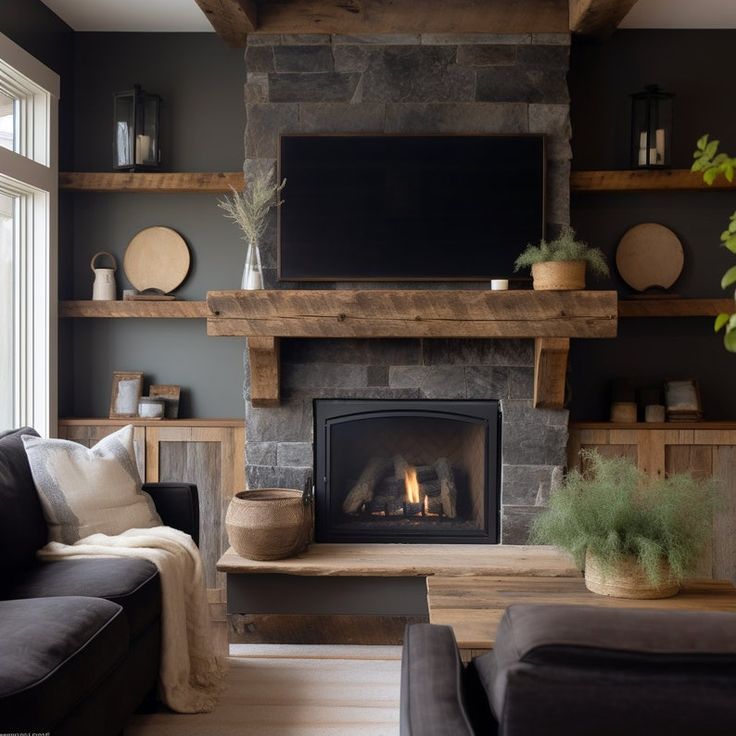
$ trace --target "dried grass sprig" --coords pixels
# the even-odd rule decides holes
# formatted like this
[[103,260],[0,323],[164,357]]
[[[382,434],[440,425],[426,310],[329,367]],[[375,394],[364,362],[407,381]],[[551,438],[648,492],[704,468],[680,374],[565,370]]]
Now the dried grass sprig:
[[274,184],[273,170],[267,174],[259,173],[249,180],[244,191],[239,192],[231,186],[232,194],[218,200],[218,207],[225,211],[225,216],[237,224],[243,232],[243,240],[249,243],[258,243],[266,230],[268,223],[268,215],[271,209],[283,205],[283,200],[279,199],[279,195],[286,185],[285,179],[278,185]]

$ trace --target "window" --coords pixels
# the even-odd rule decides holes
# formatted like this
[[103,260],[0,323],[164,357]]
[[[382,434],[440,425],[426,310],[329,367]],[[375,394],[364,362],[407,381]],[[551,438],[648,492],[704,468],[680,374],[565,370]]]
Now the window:
[[15,426],[32,425],[43,435],[53,434],[56,425],[57,216],[58,177],[57,148],[59,77],[6,37],[0,34],[0,430]]

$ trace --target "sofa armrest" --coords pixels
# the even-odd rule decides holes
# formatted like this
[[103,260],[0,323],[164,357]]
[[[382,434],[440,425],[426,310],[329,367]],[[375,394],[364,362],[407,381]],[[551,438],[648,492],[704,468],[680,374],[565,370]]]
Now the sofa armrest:
[[407,626],[402,654],[400,736],[473,736],[474,732],[465,700],[463,668],[452,627],[427,624],[416,624]]
[[165,483],[148,483],[143,485],[143,490],[150,495],[162,520],[165,525],[178,529],[190,535],[196,544],[199,544],[199,507],[197,486],[193,484],[169,482]]

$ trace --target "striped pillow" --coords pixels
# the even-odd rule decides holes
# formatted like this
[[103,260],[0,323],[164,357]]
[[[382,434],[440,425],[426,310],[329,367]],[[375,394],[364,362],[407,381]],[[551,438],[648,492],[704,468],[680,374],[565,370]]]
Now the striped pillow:
[[133,445],[133,425],[128,425],[101,440],[91,449],[70,441],[29,436],[22,436],[34,481],[48,526],[50,540],[71,544],[94,533],[119,534],[131,528],[150,528],[162,524],[149,495],[142,491]]

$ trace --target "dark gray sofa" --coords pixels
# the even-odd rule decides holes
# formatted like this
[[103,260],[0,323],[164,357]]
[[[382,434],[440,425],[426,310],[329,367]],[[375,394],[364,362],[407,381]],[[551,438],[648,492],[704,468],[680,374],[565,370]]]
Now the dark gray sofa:
[[[128,717],[156,690],[160,651],[161,591],[157,568],[147,560],[103,559],[38,562],[34,553],[47,542],[47,530],[20,436],[36,432],[27,428],[0,435],[0,732],[49,732],[55,736],[103,736],[120,733]],[[185,484],[154,484],[143,486],[153,499],[164,523],[189,533],[198,542],[199,517],[196,486]]]
[[578,606],[515,605],[507,609],[497,632],[495,650],[474,659],[466,668],[461,663],[451,627],[422,624],[407,627],[402,660],[401,736],[538,736],[635,736],[678,735],[721,736],[733,732],[736,714],[736,614],[612,609]]

